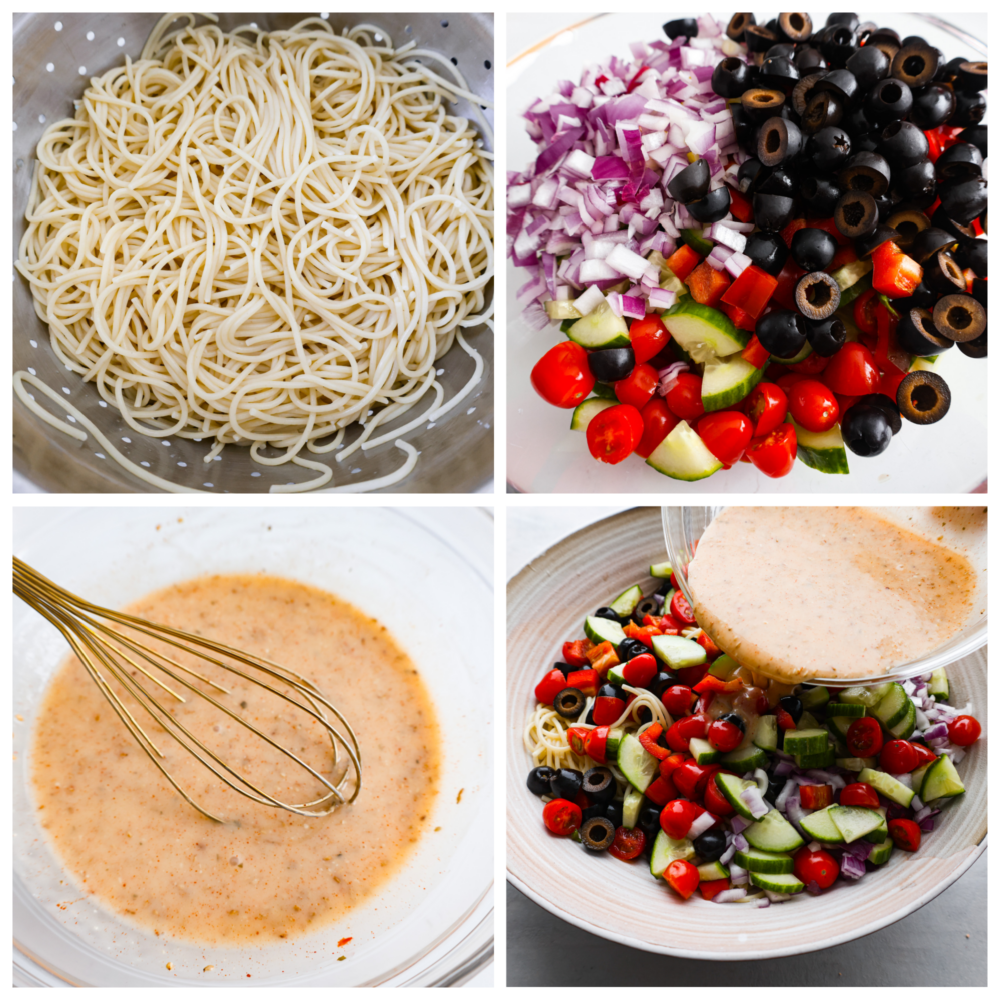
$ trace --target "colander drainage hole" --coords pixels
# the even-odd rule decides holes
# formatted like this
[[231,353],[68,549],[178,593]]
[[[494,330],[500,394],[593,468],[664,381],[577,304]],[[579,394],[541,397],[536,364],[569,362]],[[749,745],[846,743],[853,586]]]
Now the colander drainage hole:
[[325,13],[321,13],[320,16],[322,19],[327,20],[329,19],[329,13],[327,12]]
[[98,405],[102,408],[107,408],[107,402],[103,400],[101,400]]
[[484,65],[487,70],[491,70],[491,61],[489,60],[484,60]]
[[45,123],[47,117],[43,114],[39,114],[38,119],[39,123]]
[[62,391],[66,394],[68,395],[72,394],[70,389],[66,387],[62,387]]
[[209,482],[206,482],[202,484],[205,485],[203,486],[210,488],[214,488],[214,484]]
[[148,468],[150,467],[150,463],[145,461],[141,461],[143,462],[140,462],[141,466]]
[[106,459],[106,456],[102,453],[96,452],[98,453],[95,453],[96,457],[100,458],[101,460]]
[[187,467],[187,463],[183,462],[179,462],[177,463],[178,467],[185,468]]
[[61,21],[56,21],[54,25],[54,29],[58,32],[62,30],[63,26]]
[[14,122],[13,123],[13,131],[16,131],[18,126],[17,125],[16,121]]
[[53,72],[55,67],[53,63],[50,62],[46,64],[46,71],[51,73],[52,72]]
[[34,375],[32,376],[36,375],[36,373],[35,369],[29,367],[27,370],[28,370],[29,374]]
[[89,41],[93,41],[95,38],[95,33],[92,31],[88,31],[86,35],[86,39]]
[[122,437],[121,440],[125,443],[130,444],[132,443],[130,438],[126,437]]
[[450,61],[456,66],[458,65],[458,61],[456,57],[452,56],[454,57],[450,57]]
[[255,478],[260,477],[261,473],[257,472],[251,472],[251,477]]
[[85,66],[80,66],[78,71],[80,76],[85,76],[87,71]]
[[445,20],[441,22],[441,26],[444,28],[448,28],[449,22]]
[[124,37],[119,37],[117,40],[117,44],[119,47],[123,47],[126,43],[126,41]]

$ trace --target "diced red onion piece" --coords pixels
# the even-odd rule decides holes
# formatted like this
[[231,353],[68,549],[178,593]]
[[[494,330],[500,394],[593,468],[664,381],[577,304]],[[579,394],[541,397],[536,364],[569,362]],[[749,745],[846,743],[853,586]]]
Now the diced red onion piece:
[[604,301],[605,297],[599,288],[595,286],[590,286],[586,291],[575,300],[574,305],[578,312],[583,316],[589,315],[592,312]]
[[727,259],[725,263],[725,269],[736,279],[752,262],[749,257],[741,253],[737,252]]
[[641,297],[622,295],[622,301],[623,315],[631,318],[640,319],[644,318],[646,312],[645,303]]
[[669,309],[676,303],[676,292],[666,289],[657,288],[649,291],[648,296],[649,304],[656,308]]
[[717,821],[715,816],[711,813],[707,811],[703,811],[695,819],[692,823],[687,837],[692,840],[713,827]]
[[726,261],[735,252],[728,247],[718,244],[706,258],[710,266],[717,270],[723,270]]
[[608,264],[606,260],[595,260],[585,260],[581,265],[579,272],[579,279],[585,285],[598,281],[620,279],[621,275],[614,267]]
[[618,292],[609,292],[606,298],[609,306],[613,314],[619,318],[623,317],[622,295]]
[[718,903],[723,903],[734,902],[743,898],[748,894],[746,888],[732,888],[716,894],[713,898],[713,902]]
[[[609,265],[634,280],[639,280],[644,274],[648,274],[651,270],[655,273],[655,268],[637,254],[620,245],[611,252],[606,261]],[[658,274],[653,275],[658,278]]]

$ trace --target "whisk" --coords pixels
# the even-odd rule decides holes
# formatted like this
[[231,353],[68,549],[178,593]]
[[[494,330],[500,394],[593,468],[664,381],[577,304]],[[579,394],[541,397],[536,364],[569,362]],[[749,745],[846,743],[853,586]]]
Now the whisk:
[[[192,806],[211,820],[225,821],[195,801],[163,764],[165,756],[138,720],[144,711],[156,725],[233,790],[261,805],[280,808],[305,817],[327,817],[340,806],[355,801],[361,789],[361,756],[356,736],[345,718],[317,687],[301,675],[272,662],[198,635],[92,604],[62,588],[14,556],[13,563],[13,592],[59,630],[132,736],[174,788]],[[155,699],[143,683],[144,678],[181,704],[187,700],[165,677],[191,695],[202,698],[295,763],[324,786],[316,800],[289,804],[260,789],[250,778],[231,767]],[[286,701],[291,710],[305,713],[324,728],[332,750],[331,775],[343,774],[330,780],[205,690],[198,689],[192,678],[224,696],[231,693],[227,688],[115,627],[120,625],[229,672]],[[117,681],[121,694],[112,688],[108,676]],[[328,719],[327,712],[339,722],[343,732]],[[261,677],[281,683],[283,690],[273,686]],[[341,751],[347,756],[344,764],[339,761]],[[220,657],[227,658],[240,666],[224,662]]]

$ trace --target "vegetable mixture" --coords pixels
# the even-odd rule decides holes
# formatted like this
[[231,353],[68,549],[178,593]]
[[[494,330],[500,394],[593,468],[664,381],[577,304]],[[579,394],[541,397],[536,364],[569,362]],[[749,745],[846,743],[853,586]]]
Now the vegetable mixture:
[[534,692],[538,703],[525,733],[525,744],[535,761],[548,760],[528,773],[527,787],[543,800],[542,820],[549,832],[627,862],[646,856],[652,874],[686,900],[697,892],[706,900],[767,906],[806,891],[816,896],[843,879],[858,880],[887,861],[895,849],[916,853],[948,800],[965,792],[956,766],[982,733],[977,719],[949,705],[949,682],[944,669],[916,679],[845,688],[782,684],[758,677],[719,650],[697,624],[668,564],[649,569],[663,583],[650,598],[636,584],[584,620],[585,637],[565,642],[561,660],[541,678]]
[[743,460],[770,477],[786,476],[798,460],[821,473],[848,474],[847,451],[866,457],[882,453],[906,421],[926,425],[944,418],[952,400],[936,359],[954,346],[969,358],[985,358],[987,293],[986,63],[945,56],[923,39],[861,22],[856,14],[832,14],[823,28],[802,13],[784,14],[764,26],[742,12],[724,30],[710,15],[668,22],[665,41],[633,44],[631,61],[614,56],[534,102],[525,114],[529,133],[542,149],[531,168],[508,176],[508,229],[511,259],[533,275],[518,293],[527,323],[538,329],[557,321],[568,338],[544,353],[531,372],[532,386],[547,403],[573,410],[571,429],[584,432],[593,458],[614,465],[635,454],[670,478],[694,482]]

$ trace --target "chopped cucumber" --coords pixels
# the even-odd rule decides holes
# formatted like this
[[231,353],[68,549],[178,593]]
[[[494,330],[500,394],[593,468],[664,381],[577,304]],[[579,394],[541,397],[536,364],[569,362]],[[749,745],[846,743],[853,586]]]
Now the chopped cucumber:
[[695,737],[689,741],[689,752],[697,764],[706,764],[715,762],[720,757],[720,752],[711,746],[707,740]]
[[824,432],[811,432],[797,424],[791,419],[797,439],[797,457],[808,467],[825,474],[849,474],[849,469],[846,451],[839,425],[835,424]]
[[830,274],[837,283],[842,292],[855,284],[873,269],[873,263],[870,258],[861,258],[855,261],[848,263]]
[[805,769],[826,768],[834,765],[837,754],[834,748],[831,746],[819,753],[796,755],[794,759],[798,767]]
[[836,716],[841,717],[848,717],[852,719],[863,717],[866,710],[864,705],[839,702],[830,702],[826,708],[826,713],[828,718]]
[[917,356],[913,357],[908,372],[920,371],[937,371],[938,367],[938,362],[940,355],[935,356],[925,356],[927,357]]
[[828,716],[827,725],[831,733],[842,740],[845,740],[847,732],[851,725],[856,721],[855,717],[838,715]]
[[792,856],[786,853],[775,853],[763,851],[753,848],[749,848],[744,851],[737,850],[733,859],[741,866],[751,872],[755,872],[771,874],[786,874],[793,871],[794,863]]
[[674,671],[706,663],[707,656],[705,648],[695,641],[679,636],[662,635],[652,637],[653,649],[658,658],[665,663]]
[[613,763],[617,763],[620,747],[625,735],[624,730],[619,728],[613,728],[609,732],[605,749],[605,756],[608,761]]
[[897,724],[888,729],[889,734],[895,739],[899,739],[906,740],[911,736],[916,727],[916,707],[912,700],[907,697],[906,714]]
[[659,579],[669,579],[672,574],[672,567],[668,561],[650,565],[649,576]]
[[646,463],[659,472],[673,479],[684,481],[698,481],[712,475],[722,467],[722,463],[708,449],[702,440],[686,421],[680,421],[647,458]]
[[892,839],[887,839],[882,843],[878,844],[874,847],[869,855],[867,860],[877,865],[886,863],[893,851],[894,845]]
[[545,309],[550,320],[555,321],[577,320],[581,318],[582,314],[577,308],[573,300],[565,299],[567,300],[550,300],[545,302]]
[[591,392],[596,396],[605,399],[610,400],[614,403],[618,403],[617,395],[612,384],[596,382]]
[[721,654],[713,663],[709,669],[710,674],[723,680],[728,680],[739,667],[739,663],[727,654]]
[[615,621],[594,616],[587,616],[584,626],[585,633],[592,642],[599,644],[605,641],[610,641],[616,648],[626,637],[621,625]]
[[702,384],[702,402],[705,412],[712,412],[732,406],[745,398],[762,379],[764,374],[764,369],[755,367],[738,353],[730,356],[706,361]]
[[869,708],[873,707],[885,696],[892,682],[870,687],[857,686],[841,690],[838,701],[844,703],[859,704]]
[[741,797],[742,792],[751,787],[756,787],[756,782],[733,775],[719,772],[715,776],[716,786],[729,803],[739,815],[748,820],[754,820],[753,814]]
[[757,768],[765,768],[768,761],[767,754],[757,746],[749,745],[726,754],[721,757],[721,762],[727,767],[740,773],[753,771]]
[[656,758],[649,754],[634,735],[626,734],[619,748],[617,764],[623,775],[633,788],[640,792],[644,792],[653,781],[658,771],[658,762]]
[[876,790],[892,801],[905,807],[909,806],[914,796],[914,791],[887,773],[877,770],[868,768],[861,771],[859,775],[859,780],[868,783]]
[[631,343],[628,325],[623,318],[615,315],[606,299],[589,314],[577,320],[567,332],[568,338],[589,350],[604,349],[618,347],[628,347]]
[[[849,315],[850,311],[850,307],[854,300],[870,288],[871,288],[871,279],[869,275],[864,275],[852,285],[847,288],[842,290],[838,315],[842,318]],[[848,337],[851,338],[851,330],[848,326]]]
[[773,715],[766,715],[758,718],[752,741],[754,745],[765,751],[774,752],[777,748],[778,735],[777,718]]
[[704,237],[702,229],[685,228],[680,230],[681,240],[703,257],[708,256],[714,248],[714,243]]
[[627,617],[631,615],[639,603],[643,598],[643,593],[641,587],[634,585],[623,592],[610,602],[608,607],[621,617]]
[[860,839],[880,827],[885,819],[875,808],[835,805],[829,808],[829,817],[840,832],[845,843],[851,843]]
[[877,764],[877,758],[871,757],[860,758],[856,757],[843,757],[835,759],[835,763],[838,767],[858,773],[867,768],[875,768]]
[[804,709],[811,710],[823,707],[829,703],[830,697],[828,690],[822,686],[816,686],[799,691],[799,696]]
[[920,796],[925,802],[940,798],[954,797],[964,793],[965,788],[950,758],[942,754],[937,760],[931,764],[923,780]]
[[685,839],[678,841],[671,838],[661,829],[657,834],[651,853],[650,864],[651,875],[660,879],[669,865],[675,860],[688,860],[695,856],[695,850],[690,839]]
[[895,682],[889,683],[889,689],[874,707],[871,714],[888,730],[905,719],[910,699],[901,685]]
[[796,727],[800,730],[816,729],[820,728],[820,724],[813,714],[804,710]]
[[761,819],[751,824],[744,832],[744,836],[750,846],[760,850],[774,853],[791,852],[802,846],[804,842],[795,829],[782,815],[777,809],[772,809]]
[[774,355],[773,360],[777,363],[788,365],[804,361],[813,351],[812,346],[807,342],[797,354],[792,357],[786,358],[781,358]]
[[571,420],[570,429],[585,432],[591,421],[598,413],[617,404],[617,400],[613,401],[609,399],[588,398],[574,409]]
[[699,303],[689,296],[684,296],[661,317],[674,341],[696,362],[701,363],[741,352],[750,340],[751,332],[738,329],[726,315],[718,310]]
[[923,798],[923,781],[927,772],[935,761],[932,761],[914,770],[911,774],[911,786],[917,795]]
[[715,881],[730,877],[729,869],[727,868],[718,861],[714,861],[698,866],[699,878],[700,881]]
[[945,668],[938,668],[932,672],[931,680],[928,686],[928,692],[935,700],[947,702],[950,694],[949,683]]
[[888,837],[887,821],[886,816],[888,811],[883,807],[878,807],[876,811],[880,814],[881,820],[880,825],[874,830],[868,833],[864,838],[868,841],[877,844],[883,843]]
[[619,686],[627,682],[623,672],[623,666],[621,664],[611,668],[607,671],[606,678],[607,682]]
[[625,793],[622,808],[623,819],[622,822],[625,827],[632,830],[637,825],[642,806],[645,800],[643,793],[632,787],[628,787]]
[[827,806],[808,815],[801,820],[801,826],[810,837],[821,843],[831,844],[843,842],[842,834],[829,814],[833,806]]
[[749,872],[750,883],[758,887],[769,891],[787,894],[795,894],[803,891],[806,886],[793,874],[767,874],[759,872]]
[[797,729],[785,731],[783,751],[791,756],[816,754],[825,751],[828,745],[829,735],[825,729]]

